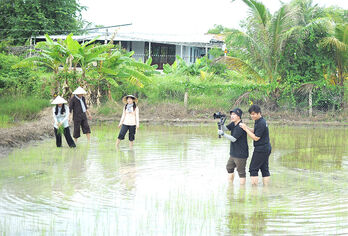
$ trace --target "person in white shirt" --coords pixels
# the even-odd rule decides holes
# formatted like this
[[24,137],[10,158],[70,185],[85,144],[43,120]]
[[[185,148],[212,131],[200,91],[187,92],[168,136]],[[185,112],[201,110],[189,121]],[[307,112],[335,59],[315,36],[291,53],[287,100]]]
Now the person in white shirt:
[[120,122],[119,123],[118,127],[122,129],[120,130],[116,143],[116,148],[118,148],[120,141],[124,139],[127,132],[128,130],[129,132],[129,145],[132,149],[136,131],[139,127],[139,109],[137,105],[136,104],[138,100],[135,96],[131,95],[126,95],[122,100],[125,105]]
[[64,128],[63,133],[67,142],[70,148],[71,147],[76,147],[75,143],[71,136],[70,131],[68,120],[69,116],[69,107],[65,105],[68,102],[63,98],[59,96],[58,96],[52,101],[54,102],[50,103],[56,105],[52,110],[54,122],[54,131],[56,139],[56,146],[61,148],[62,144],[62,136],[59,132],[58,130],[61,125]]

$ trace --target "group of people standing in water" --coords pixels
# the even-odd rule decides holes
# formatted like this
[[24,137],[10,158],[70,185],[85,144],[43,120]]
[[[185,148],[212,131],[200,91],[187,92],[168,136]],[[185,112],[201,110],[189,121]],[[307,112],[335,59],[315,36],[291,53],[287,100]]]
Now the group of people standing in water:
[[[88,142],[90,141],[90,135],[91,131],[88,123],[88,119],[92,119],[91,113],[89,112],[84,95],[88,93],[82,88],[78,87],[73,93],[68,105],[66,100],[60,96],[58,96],[50,103],[56,106],[52,109],[54,122],[54,131],[56,139],[56,147],[62,147],[62,134],[64,135],[69,146],[70,147],[75,147],[81,131],[86,135]],[[120,122],[118,127],[121,128],[116,143],[116,147],[118,147],[121,140],[125,138],[126,133],[129,132],[130,146],[132,149],[136,131],[139,127],[139,109],[137,106],[137,98],[132,95],[127,95],[122,99],[125,104]],[[74,123],[73,138],[75,139],[72,139],[69,126],[69,121]]]
[[[249,153],[247,138],[248,135],[253,141],[254,150],[249,167],[249,171],[252,185],[258,185],[258,172],[261,171],[262,175],[263,184],[268,185],[270,180],[269,163],[269,157],[271,153],[271,146],[269,136],[269,129],[266,121],[262,116],[260,107],[256,105],[252,105],[248,111],[250,115],[251,119],[255,121],[254,128],[250,128],[246,124],[242,122],[242,109],[236,108],[230,111],[231,122],[228,126],[223,125],[221,130],[218,130],[218,134],[231,141],[230,146],[230,157],[227,163],[226,168],[230,178],[233,182],[234,176],[234,170],[236,169],[240,178],[240,184],[244,185],[246,181],[246,164]],[[225,131],[231,131],[231,135],[225,134]]]
[[[248,109],[251,119],[255,121],[254,129],[249,127],[242,121],[243,110],[236,108],[230,111],[231,123],[226,126],[224,124],[217,133],[230,141],[230,157],[226,166],[227,171],[231,180],[234,181],[234,170],[236,169],[240,178],[240,184],[244,185],[246,181],[246,164],[249,153],[247,138],[248,135],[253,141],[254,150],[249,167],[251,182],[254,186],[258,184],[258,172],[261,171],[262,175],[263,184],[268,185],[270,177],[269,166],[269,157],[272,149],[270,143],[268,126],[266,121],[261,114],[261,109],[258,105],[253,105]],[[80,128],[84,135],[85,133],[89,142],[91,131],[88,122],[92,117],[88,109],[84,95],[88,93],[83,88],[78,87],[73,93],[68,105],[64,105],[68,103],[64,98],[58,96],[51,102],[56,106],[53,107],[54,131],[56,139],[56,147],[62,147],[62,135],[64,135],[69,147],[76,147],[77,140],[80,136]],[[117,149],[128,131],[129,143],[130,148],[132,148],[136,133],[139,127],[139,109],[137,105],[138,99],[132,95],[126,95],[122,100],[125,105],[122,114],[118,127],[120,128],[119,134],[115,144]],[[71,136],[69,126],[69,121],[74,123],[73,138]],[[230,135],[224,132],[231,131]]]

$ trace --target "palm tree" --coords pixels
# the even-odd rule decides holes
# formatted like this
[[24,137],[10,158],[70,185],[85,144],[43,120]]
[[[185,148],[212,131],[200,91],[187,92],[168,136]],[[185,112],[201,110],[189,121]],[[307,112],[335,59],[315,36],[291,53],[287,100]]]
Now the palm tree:
[[[231,34],[233,40],[232,42],[238,46],[245,56],[249,58],[255,69],[261,72],[259,77],[266,77],[268,81],[272,82],[276,80],[278,76],[278,66],[285,44],[294,31],[295,31],[298,20],[297,8],[286,5],[282,5],[278,11],[272,15],[264,4],[256,0],[242,0],[249,8],[249,15],[247,19],[246,30],[245,32],[238,30],[234,30]],[[243,63],[236,63],[241,65]]]
[[348,44],[348,23],[345,24],[339,24],[334,27],[334,32],[332,32],[331,36],[323,38],[320,43],[320,47],[328,48],[332,53],[332,55],[336,64],[337,79],[336,84],[340,86],[341,98],[341,108],[345,107],[343,103],[344,97],[344,81],[347,75],[347,69],[348,67],[347,62],[348,52],[347,54]]

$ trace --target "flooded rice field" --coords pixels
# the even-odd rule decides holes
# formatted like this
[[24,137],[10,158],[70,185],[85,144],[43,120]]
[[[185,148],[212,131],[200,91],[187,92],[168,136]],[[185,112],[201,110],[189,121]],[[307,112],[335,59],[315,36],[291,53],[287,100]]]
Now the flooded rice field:
[[229,141],[217,137],[216,125],[188,126],[144,126],[137,133],[133,151],[128,148],[128,141],[122,141],[119,151],[115,149],[114,144],[117,134],[116,124],[93,127],[91,144],[87,144],[85,137],[80,138],[77,149],[69,149],[66,144],[61,149],[55,148],[55,139],[47,140],[13,152],[8,156],[0,159],[0,235],[30,235],[34,234],[47,235],[57,234],[68,235],[237,235],[348,235],[348,128],[270,126],[270,133],[273,151],[270,157],[271,185],[267,187],[260,186],[251,187],[249,175],[245,186],[239,186],[238,176],[232,184],[228,180],[225,168],[229,152]]

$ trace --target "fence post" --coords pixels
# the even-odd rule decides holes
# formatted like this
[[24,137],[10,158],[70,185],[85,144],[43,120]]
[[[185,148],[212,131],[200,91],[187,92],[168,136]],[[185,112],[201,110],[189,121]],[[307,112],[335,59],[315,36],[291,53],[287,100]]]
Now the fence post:
[[29,53],[29,57],[33,56],[32,55],[32,36],[30,36],[30,40]]
[[185,91],[184,96],[184,106],[187,110],[188,104],[188,93],[189,92]]
[[309,90],[308,104],[309,106],[309,117],[312,117],[312,93],[313,87],[311,86]]

